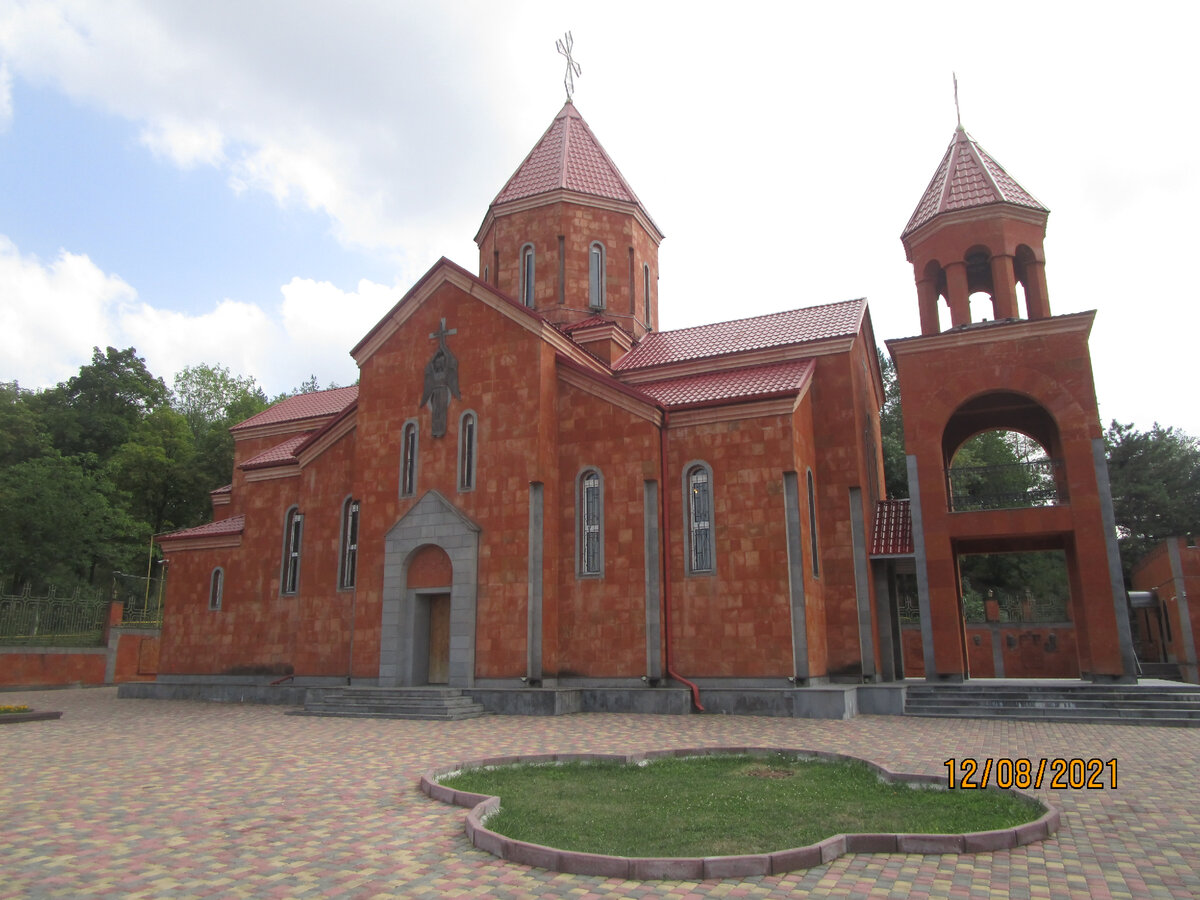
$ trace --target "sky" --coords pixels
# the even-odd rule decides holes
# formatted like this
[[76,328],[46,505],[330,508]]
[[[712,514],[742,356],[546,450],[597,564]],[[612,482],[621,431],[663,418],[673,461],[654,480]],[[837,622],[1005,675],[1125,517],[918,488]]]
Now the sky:
[[77,2],[0,0],[0,379],[38,390],[71,377],[98,346],[133,347],[168,384],[189,364],[223,365],[276,395],[314,376],[322,386],[356,380],[350,349],[441,255],[477,272],[474,235],[490,204],[564,103],[564,62],[554,42],[570,29],[580,71],[574,102],[663,232],[658,292],[661,328],[671,329],[866,296],[879,341],[920,333],[914,280],[899,237],[953,136],[956,120],[952,73],[957,73],[962,123],[970,135],[1051,211],[1045,247],[1052,313],[1097,311],[1090,345],[1102,422],[1173,426],[1200,437],[1193,352],[1200,329],[1200,283],[1192,266],[1200,243],[1200,56],[1194,49],[1200,3],[1023,3],[605,3],[478,2]]

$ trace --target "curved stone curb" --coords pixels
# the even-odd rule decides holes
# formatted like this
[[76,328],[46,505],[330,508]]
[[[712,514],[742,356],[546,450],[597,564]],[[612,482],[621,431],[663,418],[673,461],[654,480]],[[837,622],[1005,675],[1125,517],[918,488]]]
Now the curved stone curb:
[[11,724],[19,722],[49,720],[61,718],[63,712],[59,711],[43,711],[32,710],[25,712],[0,714],[0,724]]
[[420,789],[432,799],[469,808],[465,831],[473,846],[506,860],[565,873],[637,880],[659,879],[696,881],[712,879],[733,879],[777,874],[827,863],[849,852],[922,854],[973,853],[1009,849],[1042,840],[1057,831],[1061,820],[1058,810],[1020,790],[1008,789],[1003,792],[1024,797],[1046,810],[1038,820],[1009,828],[962,834],[855,833],[835,835],[808,846],[762,854],[687,858],[619,857],[563,850],[512,839],[488,829],[484,820],[501,806],[499,797],[457,790],[441,785],[437,779],[463,770],[510,765],[608,761],[629,765],[656,758],[716,755],[769,755],[780,753],[800,758],[863,762],[887,781],[943,787],[942,776],[896,773],[870,761],[844,754],[789,748],[738,747],[677,748],[631,754],[568,753],[491,757],[459,763],[426,773],[420,780]]

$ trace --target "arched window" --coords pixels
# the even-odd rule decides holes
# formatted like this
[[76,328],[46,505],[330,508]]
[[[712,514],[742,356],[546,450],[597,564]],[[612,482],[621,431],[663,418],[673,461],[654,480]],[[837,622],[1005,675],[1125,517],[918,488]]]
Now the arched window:
[[418,424],[416,420],[410,419],[403,425],[401,447],[400,488],[399,494],[403,497],[411,496],[416,492],[417,476],[418,442]]
[[706,463],[698,462],[690,465],[685,471],[684,481],[686,525],[685,534],[688,544],[686,550],[688,574],[712,574],[715,570],[712,510],[712,470]]
[[648,328],[653,328],[651,297],[651,278],[649,264],[643,264],[643,278],[645,313],[645,321]]
[[586,469],[579,474],[577,481],[577,575],[582,576],[603,576],[604,515],[603,510],[603,477],[597,469]]
[[222,567],[215,567],[212,572],[210,582],[210,589],[208,606],[209,610],[217,611],[221,609],[224,576]]
[[476,461],[477,419],[474,412],[468,410],[461,415],[459,423],[458,482],[458,491],[469,491],[474,489],[476,481]]
[[339,575],[338,585],[340,589],[349,589],[355,587],[360,505],[358,501],[348,497],[343,504]]
[[819,577],[819,566],[816,507],[813,475],[810,468],[806,473],[808,501],[810,542],[812,573],[814,577]]
[[591,244],[589,252],[589,306],[594,309],[601,310],[605,308],[606,256],[605,246],[597,241]]
[[300,574],[301,549],[303,526],[303,516],[294,505],[286,512],[285,521],[283,558],[281,572],[281,594],[297,594]]
[[521,298],[524,305],[530,308],[535,308],[535,253],[534,246],[530,243],[523,246],[521,250]]

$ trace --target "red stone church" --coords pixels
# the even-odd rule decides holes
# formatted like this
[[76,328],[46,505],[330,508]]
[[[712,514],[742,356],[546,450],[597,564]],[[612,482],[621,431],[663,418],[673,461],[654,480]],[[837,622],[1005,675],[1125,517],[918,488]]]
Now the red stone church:
[[[912,503],[884,498],[879,416],[884,394],[867,303],[853,300],[673,331],[658,330],[659,228],[569,100],[488,208],[476,237],[480,259],[474,273],[442,258],[351,351],[360,369],[359,386],[295,396],[238,425],[232,484],[213,492],[214,522],[157,539],[170,566],[158,683],[163,688],[269,692],[265,685],[447,686],[462,689],[490,710],[553,713],[583,709],[760,711],[789,715],[848,715],[869,705],[854,688],[913,676],[958,681],[970,675],[970,631],[961,614],[954,555],[966,551],[1061,547],[1071,570],[1072,601],[1061,629],[1071,675],[1121,680],[1132,671],[1111,527],[1111,515],[1086,338],[1093,313],[1050,317],[1042,250],[1046,211],[960,130],[904,235],[915,269],[923,336],[892,342],[905,402]],[[1029,433],[1061,464],[1061,497],[1037,509],[954,511],[945,474],[958,444],[992,426]],[[897,584],[907,575],[917,585],[919,624],[904,630]],[[995,321],[971,324],[967,296],[983,290],[994,299]],[[937,306],[945,301],[952,323],[942,332]]]

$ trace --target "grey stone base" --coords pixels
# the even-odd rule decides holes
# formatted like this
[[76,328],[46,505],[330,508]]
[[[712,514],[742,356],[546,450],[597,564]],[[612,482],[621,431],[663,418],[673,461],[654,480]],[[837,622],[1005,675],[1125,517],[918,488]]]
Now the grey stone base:
[[[706,714],[745,715],[797,718],[850,719],[859,714],[903,714],[905,686],[901,684],[852,685],[829,684],[795,688],[718,682],[701,687],[700,697]],[[463,693],[490,713],[502,715],[547,716],[602,712],[659,715],[686,715],[694,712],[690,690],[680,686],[661,687],[629,686],[599,683],[552,687],[529,687],[501,682],[463,689]],[[126,683],[118,687],[119,698],[176,699],[303,706],[308,688],[343,686],[344,678],[299,678],[273,686],[270,677],[200,676],[160,676],[156,682]],[[354,687],[368,686],[373,680],[355,679]]]

